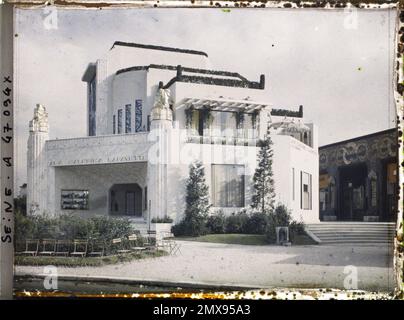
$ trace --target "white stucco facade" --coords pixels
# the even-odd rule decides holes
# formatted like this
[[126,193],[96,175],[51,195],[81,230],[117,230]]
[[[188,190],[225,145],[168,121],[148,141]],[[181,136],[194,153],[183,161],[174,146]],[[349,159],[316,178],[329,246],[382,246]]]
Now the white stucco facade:
[[151,219],[168,216],[176,221],[181,219],[185,206],[185,188],[190,165],[195,159],[203,162],[212,202],[212,214],[219,209],[228,214],[250,206],[252,193],[252,179],[257,164],[258,140],[263,138],[269,124],[273,143],[273,168],[275,184],[276,202],[287,205],[296,219],[311,223],[318,221],[318,147],[316,125],[303,123],[303,110],[286,110],[273,107],[268,101],[270,97],[263,74],[258,81],[250,81],[235,72],[214,71],[210,69],[210,63],[206,53],[196,51],[116,42],[106,56],[87,67],[82,80],[88,82],[88,99],[87,104],[88,136],[80,138],[49,140],[47,118],[44,107],[37,105],[31,125],[28,146],[28,211],[32,214],[58,214],[68,213],[86,216],[99,215],[126,216],[138,223],[150,223]]

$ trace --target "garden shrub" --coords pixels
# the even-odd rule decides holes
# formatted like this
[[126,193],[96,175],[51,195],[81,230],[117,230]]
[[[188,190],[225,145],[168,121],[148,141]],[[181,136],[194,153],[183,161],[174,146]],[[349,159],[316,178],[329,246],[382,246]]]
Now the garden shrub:
[[250,234],[265,234],[267,228],[268,222],[268,215],[265,213],[255,211],[251,213],[250,214],[246,220],[243,229],[243,233]]
[[165,216],[161,218],[157,217],[159,218],[152,218],[151,221],[153,223],[172,223],[173,221],[173,219],[166,215]]
[[233,213],[230,215],[226,217],[225,228],[225,232],[228,233],[244,233],[244,228],[246,223],[248,219],[248,215],[245,210],[243,210],[237,213]]
[[298,222],[293,220],[290,210],[283,204],[278,204],[273,213],[268,216],[268,223],[266,233],[266,238],[269,243],[276,243],[276,227],[289,227],[289,238],[291,241],[298,234],[304,233],[304,226],[303,222]]
[[104,216],[96,216],[88,218],[84,218],[76,215],[70,215],[66,214],[58,217],[40,216],[24,216],[17,212],[15,216],[15,234],[16,242],[22,242],[28,239],[48,239],[46,238],[71,240],[76,239],[96,239],[108,242],[114,238],[119,238],[126,237],[135,232],[129,220],[121,218],[116,218]]
[[189,177],[187,181],[185,201],[186,205],[183,219],[176,225],[171,228],[175,236],[190,236],[194,237],[206,234],[208,230],[207,229],[206,224],[211,205],[209,203],[209,190],[206,182],[204,165],[199,161],[190,164],[189,171]]
[[293,242],[297,235],[304,235],[305,233],[305,226],[303,222],[301,220],[300,222],[296,221],[292,221],[289,225],[289,237],[291,242]]
[[226,218],[223,212],[224,211],[219,210],[208,217],[206,225],[207,227],[207,231],[212,234],[220,234],[225,233],[225,230]]

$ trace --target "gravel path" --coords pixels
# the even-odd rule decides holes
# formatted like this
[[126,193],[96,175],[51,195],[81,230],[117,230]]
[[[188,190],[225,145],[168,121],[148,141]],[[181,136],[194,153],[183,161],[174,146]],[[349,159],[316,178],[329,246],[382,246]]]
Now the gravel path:
[[[58,268],[59,275],[69,275],[111,277],[120,277],[130,279],[140,279],[176,282],[195,282],[199,283],[259,287],[291,287],[314,288],[323,287],[344,289],[344,280],[347,275],[343,273],[345,267],[351,265],[356,267],[358,278],[358,289],[377,291],[391,291],[394,287],[394,278],[392,264],[391,248],[384,247],[344,246],[297,246],[293,247],[232,245],[211,243],[181,241],[181,251],[178,255],[144,259],[121,264],[96,267]],[[16,273],[43,274],[43,267],[17,266]],[[351,273],[350,269],[345,271]]]

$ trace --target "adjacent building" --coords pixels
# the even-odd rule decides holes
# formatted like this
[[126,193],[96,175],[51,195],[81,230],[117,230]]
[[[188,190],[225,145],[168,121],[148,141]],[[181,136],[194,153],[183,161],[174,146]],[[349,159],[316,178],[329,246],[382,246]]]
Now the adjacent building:
[[397,216],[398,192],[398,160],[397,155],[398,143],[397,128],[383,131],[319,147],[320,173],[319,189],[320,217],[321,221],[347,221],[386,222],[395,221]]
[[147,224],[154,218],[169,216],[175,221],[181,220],[185,205],[185,187],[189,172],[189,164],[196,160],[202,161],[205,167],[207,183],[209,187],[213,214],[218,210],[231,213],[250,206],[252,193],[252,179],[257,163],[257,141],[264,136],[269,124],[273,143],[274,158],[273,167],[277,202],[287,205],[296,219],[312,223],[319,221],[318,194],[319,169],[317,131],[315,124],[304,122],[302,106],[291,110],[272,107],[268,100],[270,94],[262,74],[255,80],[250,80],[236,72],[211,70],[207,53],[199,51],[131,43],[115,42],[105,57],[89,64],[82,78],[88,86],[87,114],[88,136],[79,138],[50,140],[47,112],[44,106],[37,105],[31,122],[28,146],[28,211],[32,214],[65,214],[127,216],[136,224]]

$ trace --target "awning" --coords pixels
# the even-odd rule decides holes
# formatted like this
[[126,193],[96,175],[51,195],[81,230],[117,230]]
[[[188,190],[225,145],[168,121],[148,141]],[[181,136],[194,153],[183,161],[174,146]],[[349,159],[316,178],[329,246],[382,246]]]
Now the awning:
[[246,100],[235,100],[216,98],[218,99],[208,99],[188,98],[184,98],[181,102],[177,104],[176,108],[182,107],[198,109],[202,109],[207,107],[212,110],[223,111],[227,111],[238,112],[242,111],[247,113],[254,112],[266,107],[272,107],[267,103],[263,103]]

